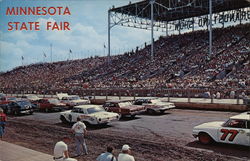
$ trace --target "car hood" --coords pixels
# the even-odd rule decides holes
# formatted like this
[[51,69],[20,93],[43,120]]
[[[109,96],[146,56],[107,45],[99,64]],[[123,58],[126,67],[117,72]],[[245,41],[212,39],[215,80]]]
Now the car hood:
[[224,122],[222,121],[216,121],[212,122],[204,123],[194,127],[194,129],[205,128],[211,128],[209,127],[214,128],[218,128],[222,126]]
[[88,100],[84,100],[80,99],[78,100],[72,100],[70,101],[76,103],[80,103],[85,102],[83,103],[88,102],[90,102]]
[[89,116],[99,118],[107,118],[114,117],[118,116],[119,118],[119,114],[111,112],[107,112],[103,111],[105,112],[98,112],[90,114],[89,115]]

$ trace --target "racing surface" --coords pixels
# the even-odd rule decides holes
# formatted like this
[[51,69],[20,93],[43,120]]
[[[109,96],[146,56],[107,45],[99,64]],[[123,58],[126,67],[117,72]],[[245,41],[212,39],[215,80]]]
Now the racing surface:
[[[103,152],[108,144],[112,144],[116,148],[115,153],[117,157],[123,144],[129,144],[132,148],[133,154],[137,161],[157,161],[180,160],[250,160],[250,151],[249,147],[240,146],[216,143],[209,145],[202,145],[193,138],[192,133],[193,127],[204,122],[217,121],[222,121],[226,120],[231,116],[238,114],[234,112],[203,111],[193,110],[182,110],[174,109],[168,111],[163,115],[139,115],[134,119],[124,118],[119,121],[113,122],[104,127],[94,126],[90,126],[87,128],[89,132],[86,138],[89,151],[89,155],[76,158],[80,161],[90,161],[95,160],[98,155]],[[37,112],[32,115],[13,117],[9,117],[8,120],[7,131],[4,140],[39,151],[54,155],[53,153],[54,144],[59,140],[61,135],[67,135],[73,137],[70,131],[71,125],[61,123],[59,119],[59,113],[43,113]],[[71,156],[74,155],[74,142],[72,139],[72,142],[69,146]]]

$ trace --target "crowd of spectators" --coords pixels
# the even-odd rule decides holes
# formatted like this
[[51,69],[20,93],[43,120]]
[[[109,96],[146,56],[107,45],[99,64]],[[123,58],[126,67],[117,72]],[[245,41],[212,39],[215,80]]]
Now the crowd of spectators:
[[250,85],[250,30],[250,23],[226,28],[218,29],[213,29],[213,46],[211,55],[208,54],[209,48],[208,31],[200,31],[165,37],[160,37],[155,43],[155,53],[153,61],[150,53],[151,45],[147,45],[142,49],[125,53],[121,55],[112,56],[110,61],[105,57],[96,57],[80,60],[35,64],[27,66],[19,67],[8,72],[0,74],[0,83],[2,88],[12,88],[36,90],[55,89],[71,89],[94,88],[179,88],[183,89],[188,88],[211,88],[216,89],[229,88],[234,89],[238,88],[243,89],[249,89]]

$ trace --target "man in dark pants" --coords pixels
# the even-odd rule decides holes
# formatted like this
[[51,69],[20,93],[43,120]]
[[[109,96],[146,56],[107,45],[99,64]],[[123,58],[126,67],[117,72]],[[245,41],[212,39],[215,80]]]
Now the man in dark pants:
[[[72,127],[72,132],[73,132],[75,136],[76,148],[76,154],[79,156],[84,154],[86,155],[88,154],[87,149],[87,147],[85,142],[84,135],[85,137],[87,133],[86,126],[82,121],[81,123],[81,120],[78,116],[77,121]],[[82,149],[84,150],[81,150]]]

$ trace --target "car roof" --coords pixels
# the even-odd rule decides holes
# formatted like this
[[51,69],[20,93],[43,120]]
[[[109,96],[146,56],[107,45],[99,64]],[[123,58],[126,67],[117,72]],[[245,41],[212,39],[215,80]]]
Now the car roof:
[[86,109],[92,107],[101,107],[98,105],[89,104],[87,105],[81,105],[73,107],[75,108],[79,108]]
[[107,100],[106,103],[114,103],[127,102],[131,102],[133,100]]
[[230,117],[230,119],[239,119],[246,120],[250,120],[250,112],[243,112],[245,113],[241,113],[241,114]]

